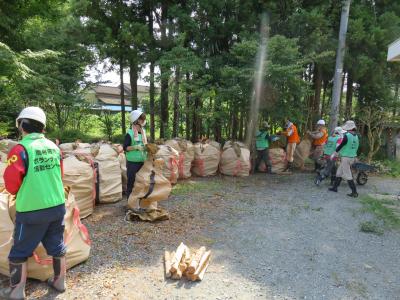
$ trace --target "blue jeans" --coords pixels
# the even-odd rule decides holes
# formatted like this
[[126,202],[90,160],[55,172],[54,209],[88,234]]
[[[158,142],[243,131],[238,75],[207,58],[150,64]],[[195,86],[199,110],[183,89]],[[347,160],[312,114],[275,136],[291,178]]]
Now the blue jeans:
[[18,263],[26,261],[33,253],[39,244],[42,243],[48,255],[55,257],[60,257],[65,255],[66,251],[64,240],[64,232],[65,226],[64,222],[65,208],[65,204],[51,208],[29,212],[17,212],[16,217],[16,222],[14,232],[14,243],[8,257],[11,262]]

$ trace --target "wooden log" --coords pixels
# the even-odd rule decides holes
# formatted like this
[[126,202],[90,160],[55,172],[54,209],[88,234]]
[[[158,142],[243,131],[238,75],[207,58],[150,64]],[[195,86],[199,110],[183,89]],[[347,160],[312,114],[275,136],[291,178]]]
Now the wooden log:
[[185,253],[185,257],[184,262],[188,265],[189,265],[192,258],[192,254],[189,248],[187,247],[186,246]]
[[195,252],[187,270],[188,274],[194,274],[199,263],[202,257],[206,250],[206,248],[205,247],[201,247]]
[[172,262],[170,270],[171,273],[176,273],[179,269],[179,265],[185,252],[186,247],[187,248],[182,242],[178,247],[175,254],[173,259]]
[[170,272],[172,262],[171,261],[171,257],[173,257],[174,253],[173,251],[172,255],[169,251],[165,251],[164,255],[165,263],[165,276],[166,278],[170,278],[172,274],[171,275],[171,270]]
[[203,268],[202,270],[198,276],[196,280],[201,280],[199,281],[203,280],[205,273],[209,265],[210,261],[208,260],[206,264]]
[[204,253],[195,272],[194,273],[195,276],[199,276],[203,269],[207,264],[210,258],[211,252],[212,251],[208,251]]
[[179,268],[176,272],[177,273],[173,273],[171,278],[175,280],[180,280],[182,277],[182,272]]

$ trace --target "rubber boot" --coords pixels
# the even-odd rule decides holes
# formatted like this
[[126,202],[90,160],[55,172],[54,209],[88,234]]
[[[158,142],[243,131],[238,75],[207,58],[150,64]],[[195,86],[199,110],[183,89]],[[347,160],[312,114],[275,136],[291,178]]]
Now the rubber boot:
[[357,198],[358,196],[358,195],[355,183],[354,184],[354,180],[348,180],[348,184],[351,189],[352,192],[350,194],[346,194],[350,197]]
[[319,174],[318,174],[315,179],[314,182],[317,186],[319,186],[323,179],[323,177]]
[[272,170],[272,168],[273,167],[269,166],[267,168],[267,174],[275,174]]
[[48,281],[49,286],[50,286],[56,290],[61,293],[65,292],[65,287],[66,267],[66,263],[65,256],[63,257],[53,257],[53,263],[54,277]]
[[336,192],[338,191],[338,187],[339,187],[342,180],[342,178],[340,177],[336,177],[334,184],[332,188],[329,188],[329,191]]
[[288,162],[288,163],[287,167],[285,171],[292,172],[293,162]]
[[19,300],[25,299],[25,287],[27,275],[27,262],[19,263],[15,263],[9,262],[10,276],[10,287],[6,288],[0,290],[0,299],[4,299]]
[[336,176],[331,176],[331,180],[330,185],[333,187],[336,180]]

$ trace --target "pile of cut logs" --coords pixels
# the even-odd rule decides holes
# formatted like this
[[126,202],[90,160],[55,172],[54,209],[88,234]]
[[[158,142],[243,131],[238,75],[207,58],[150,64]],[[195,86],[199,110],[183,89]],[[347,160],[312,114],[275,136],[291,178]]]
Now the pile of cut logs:
[[182,243],[178,247],[175,252],[165,251],[165,274],[166,278],[171,278],[176,280],[180,280],[183,276],[192,281],[199,281],[203,279],[204,275],[209,264],[210,260],[211,251],[206,251],[206,247],[202,247],[194,251],[190,251],[188,247]]

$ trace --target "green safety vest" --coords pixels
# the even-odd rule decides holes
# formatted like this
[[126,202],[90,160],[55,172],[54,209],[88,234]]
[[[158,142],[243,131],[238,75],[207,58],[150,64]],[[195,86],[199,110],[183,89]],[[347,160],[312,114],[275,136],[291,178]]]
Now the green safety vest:
[[334,136],[336,137],[330,136],[327,141],[327,142],[324,147],[324,154],[329,156],[333,154],[336,150],[336,146],[338,141],[340,138],[339,136]]
[[[147,158],[147,152],[144,150],[133,150],[131,151],[126,151],[126,157],[127,161],[134,162],[144,162]],[[135,141],[134,136],[133,130],[129,128],[128,133],[131,138],[131,146],[144,146],[144,144],[142,140],[142,135],[140,134],[138,134],[139,141]]]
[[45,138],[43,134],[33,133],[24,137],[19,144],[25,148],[28,159],[28,168],[20,188],[16,197],[16,212],[29,212],[54,207],[65,203],[64,191],[61,174],[61,166],[60,168],[61,154],[59,148],[52,142]]
[[267,133],[268,132],[262,131],[258,131],[256,137],[256,146],[257,150],[263,150],[268,148],[269,146],[269,142],[267,138],[266,139]]
[[347,138],[347,142],[340,151],[340,156],[352,158],[357,157],[357,153],[359,146],[359,139],[357,135],[354,135],[350,133],[346,133]]

